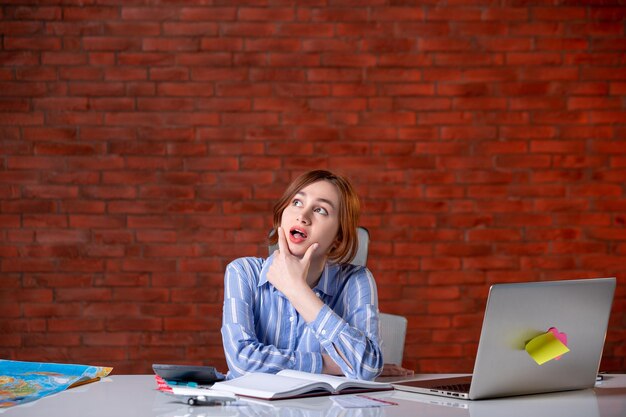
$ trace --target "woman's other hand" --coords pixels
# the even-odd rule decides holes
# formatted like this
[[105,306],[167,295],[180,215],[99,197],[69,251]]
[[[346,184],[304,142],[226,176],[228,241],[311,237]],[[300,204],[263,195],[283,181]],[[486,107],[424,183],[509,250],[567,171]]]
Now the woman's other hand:
[[383,371],[379,376],[383,377],[384,376],[410,376],[414,375],[414,371],[402,367],[398,365],[389,363],[385,363],[383,366]]

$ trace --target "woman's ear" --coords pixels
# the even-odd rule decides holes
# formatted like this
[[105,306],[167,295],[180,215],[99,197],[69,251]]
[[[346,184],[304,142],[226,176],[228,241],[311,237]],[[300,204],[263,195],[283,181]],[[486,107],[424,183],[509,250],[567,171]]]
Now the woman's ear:
[[341,240],[338,235],[334,240],[330,248],[330,250],[331,252],[337,250],[341,243]]

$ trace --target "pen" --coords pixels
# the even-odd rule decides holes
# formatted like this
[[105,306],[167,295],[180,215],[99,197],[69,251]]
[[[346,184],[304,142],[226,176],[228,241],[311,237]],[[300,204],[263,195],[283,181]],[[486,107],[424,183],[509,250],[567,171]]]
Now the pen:
[[398,403],[390,401],[364,395],[357,395],[355,396],[359,397],[375,401],[383,403],[389,405],[398,405]]

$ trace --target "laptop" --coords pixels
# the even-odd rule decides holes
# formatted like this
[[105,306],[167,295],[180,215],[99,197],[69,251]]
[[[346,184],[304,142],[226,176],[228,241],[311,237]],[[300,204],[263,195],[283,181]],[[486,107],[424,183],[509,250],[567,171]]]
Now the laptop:
[[[600,417],[601,413],[596,393],[593,389],[581,390],[512,397],[479,401],[473,401],[430,395],[422,395],[406,392],[394,394],[393,400],[400,399],[420,403],[426,406],[420,408],[421,414],[427,416],[451,416],[455,415],[471,417],[554,417],[558,416],[577,417]],[[447,412],[441,408],[466,410],[463,412]]]
[[[490,288],[472,376],[463,377],[400,381],[392,383],[397,390],[423,393],[472,400],[582,389],[594,387],[603,349],[616,283],[616,278],[587,279],[504,284],[494,284]],[[567,335],[566,347],[570,350],[558,359],[548,360],[540,366],[525,349],[526,342],[545,333],[552,327]]]

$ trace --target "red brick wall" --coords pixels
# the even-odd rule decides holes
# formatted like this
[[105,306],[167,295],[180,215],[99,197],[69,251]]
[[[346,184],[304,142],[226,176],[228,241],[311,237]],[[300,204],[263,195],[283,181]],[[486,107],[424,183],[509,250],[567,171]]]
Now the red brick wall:
[[332,168],[352,177],[364,202],[363,224],[371,231],[370,267],[378,281],[381,309],[410,318],[404,365],[422,371],[471,371],[488,285],[498,282],[617,276],[619,281],[602,368],[626,371],[626,124],[625,7],[618,1],[408,1],[362,0],[264,1],[93,1],[4,1],[1,7],[0,101],[0,358],[113,365],[118,373],[149,372],[152,362],[206,363],[225,369],[220,334],[223,269],[235,257],[266,254],[264,239],[270,223],[270,207],[291,177],[312,167]]

